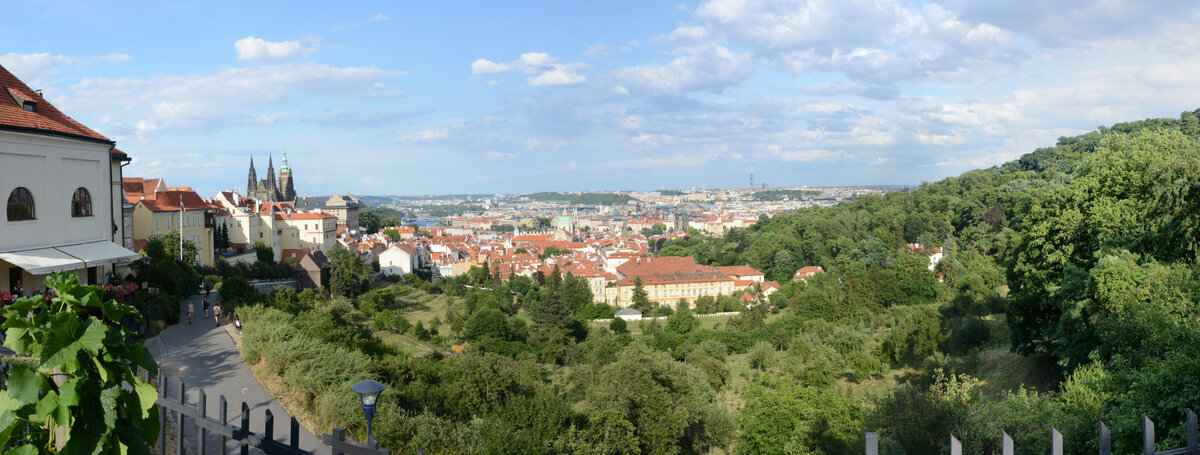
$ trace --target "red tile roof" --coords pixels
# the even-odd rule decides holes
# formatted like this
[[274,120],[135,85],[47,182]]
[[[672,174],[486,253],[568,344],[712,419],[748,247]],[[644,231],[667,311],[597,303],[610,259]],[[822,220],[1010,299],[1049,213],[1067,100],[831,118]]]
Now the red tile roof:
[[714,268],[732,277],[761,276],[765,274],[749,266],[721,266]]
[[632,285],[635,277],[640,278],[643,284],[656,284],[698,282],[735,281],[725,274],[711,267],[696,264],[693,258],[687,257],[662,257],[658,258],[645,258],[640,261],[627,261],[616,269],[626,277],[617,284],[622,285]]
[[151,211],[158,212],[179,211],[181,200],[185,210],[206,210],[214,208],[209,204],[194,191],[160,191],[137,202],[144,204]]
[[[6,69],[0,66],[0,128],[16,129],[36,133],[65,136],[97,142],[114,143],[110,139],[82,125],[60,111]],[[34,105],[32,112],[26,110],[21,103]]]

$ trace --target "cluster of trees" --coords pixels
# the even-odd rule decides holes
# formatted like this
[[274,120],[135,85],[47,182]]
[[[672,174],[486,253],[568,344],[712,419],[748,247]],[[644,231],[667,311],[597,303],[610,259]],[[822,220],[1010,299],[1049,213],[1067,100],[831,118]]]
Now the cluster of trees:
[[359,211],[359,225],[370,233],[375,233],[382,229],[389,227],[401,226],[405,217],[404,213],[395,209],[384,207],[371,207]]
[[533,201],[554,202],[562,202],[571,205],[622,205],[637,200],[628,195],[620,193],[588,193],[588,192],[576,194],[572,193],[550,192],[540,192],[525,195],[525,197]]

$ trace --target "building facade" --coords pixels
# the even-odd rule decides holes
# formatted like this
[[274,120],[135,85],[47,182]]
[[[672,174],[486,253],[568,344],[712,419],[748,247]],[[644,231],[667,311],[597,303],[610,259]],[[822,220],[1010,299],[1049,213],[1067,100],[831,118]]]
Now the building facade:
[[5,69],[0,66],[0,192],[7,200],[5,217],[0,219],[0,290],[28,295],[45,287],[45,277],[58,270],[78,274],[81,283],[100,284],[110,277],[119,276],[118,267],[140,257],[121,245],[124,234],[121,201],[121,165],[129,160],[128,156],[114,147],[114,142],[68,117]]

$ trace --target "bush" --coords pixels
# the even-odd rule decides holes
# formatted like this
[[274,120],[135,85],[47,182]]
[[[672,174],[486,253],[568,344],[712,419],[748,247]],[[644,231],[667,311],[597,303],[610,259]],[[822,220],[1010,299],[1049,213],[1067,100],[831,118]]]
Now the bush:
[[628,331],[627,327],[627,323],[624,319],[620,318],[614,317],[609,325],[609,329],[613,331],[615,335],[616,334],[626,333]]
[[775,350],[771,343],[764,341],[760,341],[752,348],[749,354],[749,362],[752,368],[764,371],[774,363],[775,357]]
[[991,339],[991,329],[988,323],[976,317],[971,317],[956,325],[948,341],[948,351],[955,354],[963,354],[988,343]]

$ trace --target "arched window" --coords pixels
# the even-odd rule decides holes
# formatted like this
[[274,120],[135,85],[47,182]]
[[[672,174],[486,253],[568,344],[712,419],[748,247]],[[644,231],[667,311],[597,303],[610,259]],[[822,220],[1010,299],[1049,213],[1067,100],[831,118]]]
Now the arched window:
[[80,187],[74,193],[72,198],[71,207],[73,217],[87,217],[93,215],[91,198],[90,194],[86,188]]
[[7,204],[7,221],[13,221],[30,220],[35,219],[35,210],[34,201],[31,192],[27,189],[23,187],[18,187],[10,193]]

